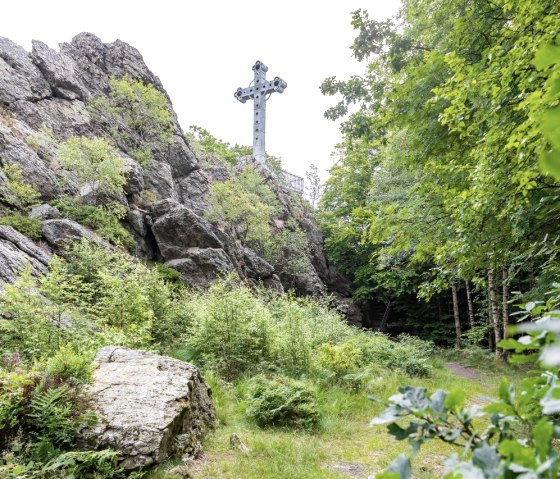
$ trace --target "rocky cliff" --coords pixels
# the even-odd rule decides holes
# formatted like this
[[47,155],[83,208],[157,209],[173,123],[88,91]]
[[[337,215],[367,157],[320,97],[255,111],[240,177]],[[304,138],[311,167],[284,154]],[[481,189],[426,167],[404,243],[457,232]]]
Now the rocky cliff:
[[[323,237],[311,212],[285,189],[274,173],[257,165],[251,157],[241,162],[252,164],[276,196],[280,209],[271,221],[271,227],[280,232],[290,220],[307,236],[306,270],[291,276],[278,271],[237,234],[235,229],[206,219],[207,199],[212,182],[225,180],[235,174],[235,169],[227,168],[216,159],[202,161],[193,152],[171,108],[170,127],[163,138],[115,115],[96,116],[90,106],[110,96],[112,79],[129,78],[154,87],[172,104],[160,81],[148,68],[136,49],[119,40],[106,44],[90,33],[81,33],[56,51],[35,40],[31,53],[6,38],[0,37],[0,162],[2,166],[18,165],[24,180],[39,192],[41,206],[34,208],[30,215],[41,221],[41,231],[35,243],[8,226],[0,227],[0,282],[13,280],[16,269],[27,261],[38,271],[44,269],[50,254],[66,241],[84,237],[101,242],[106,240],[47,204],[68,194],[87,196],[93,188],[81,188],[57,165],[56,146],[72,137],[105,138],[112,144],[126,165],[126,182],[123,195],[116,199],[126,212],[120,221],[135,240],[135,255],[144,259],[163,262],[180,273],[183,279],[196,287],[205,287],[221,274],[235,272],[243,279],[279,290],[290,288],[301,294],[319,295],[331,292],[337,299],[338,306],[352,322],[360,324],[360,313],[350,300],[351,290],[349,283],[330,269],[323,250]],[[8,198],[8,177],[0,170],[0,216],[18,209]],[[286,247],[285,255],[296,254]]]

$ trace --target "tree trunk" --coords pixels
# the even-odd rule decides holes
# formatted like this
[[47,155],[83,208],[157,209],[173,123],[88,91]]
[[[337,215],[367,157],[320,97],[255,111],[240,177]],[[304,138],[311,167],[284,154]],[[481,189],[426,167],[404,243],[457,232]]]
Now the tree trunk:
[[380,327],[381,332],[382,331],[386,331],[387,325],[388,320],[391,306],[391,302],[389,300],[386,305],[386,307],[382,320]]
[[460,350],[462,346],[461,341],[461,328],[459,310],[457,290],[457,286],[454,282],[451,287],[452,291],[453,307],[455,325],[456,333],[456,348]]
[[501,339],[500,314],[498,305],[497,292],[496,284],[494,276],[494,272],[491,268],[488,272],[489,302],[490,303],[491,319],[494,333],[495,349],[496,356],[497,360],[502,358],[502,352],[498,345],[498,344]]
[[470,326],[472,329],[475,325],[474,316],[474,312],[471,293],[469,281],[465,281],[466,291],[467,300],[468,316]]
[[[502,314],[503,336],[504,340],[508,337],[509,315],[509,294],[508,275],[508,271],[505,265],[502,269]],[[507,357],[507,353],[503,355]]]

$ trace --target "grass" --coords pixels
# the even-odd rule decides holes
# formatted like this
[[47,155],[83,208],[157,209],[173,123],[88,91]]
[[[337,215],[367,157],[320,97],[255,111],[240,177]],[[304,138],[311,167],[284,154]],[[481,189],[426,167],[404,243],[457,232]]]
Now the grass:
[[[369,426],[369,421],[382,410],[384,405],[368,400],[367,395],[385,399],[395,392],[398,386],[408,384],[425,386],[428,390],[459,388],[466,392],[468,400],[473,403],[485,402],[487,396],[495,395],[499,377],[505,373],[500,368],[488,369],[480,373],[480,379],[475,381],[455,376],[442,367],[427,378],[417,379],[392,371],[385,371],[367,385],[366,390],[356,393],[338,387],[318,388],[318,403],[324,417],[320,429],[315,432],[293,431],[277,429],[260,429],[244,416],[244,397],[247,387],[247,381],[243,380],[234,385],[223,383],[210,374],[205,376],[213,389],[219,424],[205,441],[203,457],[189,465],[192,478],[271,479],[304,478],[363,478],[386,467],[399,453],[409,451],[408,443],[397,441],[387,434],[385,426]],[[444,459],[454,450],[448,445],[433,441],[424,446],[413,462],[413,478],[424,479],[442,477]],[[229,439],[235,432],[250,449],[246,453],[229,447]],[[150,479],[170,479],[176,477],[166,474],[163,468],[149,476]]]

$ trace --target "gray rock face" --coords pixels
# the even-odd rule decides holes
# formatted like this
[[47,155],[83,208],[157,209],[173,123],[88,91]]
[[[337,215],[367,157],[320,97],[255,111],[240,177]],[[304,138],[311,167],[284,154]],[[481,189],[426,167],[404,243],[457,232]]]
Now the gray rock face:
[[143,169],[136,161],[129,157],[125,156],[124,158],[125,164],[125,172],[127,181],[124,187],[124,190],[127,195],[141,194],[143,192],[145,183],[144,178]]
[[170,198],[175,200],[177,198],[171,166],[169,164],[162,162],[150,161],[145,169],[145,189],[149,191],[154,195],[156,200],[158,200]]
[[60,219],[62,216],[60,212],[57,208],[52,206],[48,204],[42,204],[32,209],[28,217],[41,220]]
[[[165,260],[179,259],[188,257],[188,250],[193,247],[206,248],[223,248],[223,245],[215,233],[211,224],[184,206],[177,204],[173,207],[173,203],[167,202],[159,202],[154,205],[153,210],[153,223],[152,230],[162,255]],[[162,211],[164,206],[169,206],[173,208],[166,212]],[[158,213],[164,213],[160,217]]]
[[49,85],[37,67],[33,63],[24,49],[7,38],[0,37],[0,103],[9,104],[18,100],[37,101],[49,97],[52,93]]
[[274,267],[267,262],[250,249],[245,247],[243,249],[243,257],[247,272],[247,276],[254,279],[262,279],[269,278],[273,275],[274,271]]
[[221,277],[225,276],[234,270],[233,265],[223,249],[219,248],[203,248],[193,247],[186,250],[181,258],[168,261],[164,264],[180,272],[182,279],[190,285],[202,289],[206,288]]
[[200,452],[202,439],[207,430],[214,424],[215,416],[210,390],[194,366],[171,358],[120,347],[103,347],[95,359],[94,383],[89,390],[93,408],[100,419],[94,428],[83,432],[83,440],[89,447],[96,448],[110,447],[122,451],[121,466],[128,470],[159,464],[170,457],[195,456]]
[[145,219],[145,214],[137,209],[132,209],[127,212],[127,217],[128,221],[136,232],[142,237],[145,237],[148,233],[148,228]]
[[50,254],[37,246],[37,245],[25,236],[18,232],[10,226],[0,225],[0,289],[2,283],[7,282],[12,283],[16,278],[19,270],[29,264],[35,273],[44,273],[48,270],[46,266],[50,260]]
[[87,228],[72,220],[66,219],[52,219],[41,222],[42,235],[49,244],[54,247],[59,247],[71,242],[78,241],[85,238],[98,244],[106,244],[100,237]]
[[69,57],[56,52],[40,41],[33,40],[32,57],[33,61],[49,84],[55,96],[69,100],[84,100],[86,96],[86,88],[82,85],[77,72],[78,68],[74,60]]
[[61,190],[57,183],[57,179],[54,173],[28,144],[23,140],[25,133],[23,126],[16,122],[12,122],[6,123],[2,122],[2,113],[0,109],[0,157],[2,161],[11,165],[15,164],[22,170],[22,175],[26,182],[34,186],[42,195],[45,200],[51,199],[60,194]]

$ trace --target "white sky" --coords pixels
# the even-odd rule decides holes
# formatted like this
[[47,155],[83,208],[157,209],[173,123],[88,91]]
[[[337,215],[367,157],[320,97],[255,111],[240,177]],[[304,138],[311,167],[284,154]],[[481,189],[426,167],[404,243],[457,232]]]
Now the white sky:
[[193,124],[206,128],[216,137],[231,143],[252,145],[252,102],[241,104],[232,96],[238,87],[246,87],[253,78],[252,66],[258,58],[269,67],[267,78],[282,77],[289,85],[283,94],[274,93],[267,103],[266,148],[268,153],[282,158],[285,169],[302,176],[311,162],[317,165],[323,178],[331,164],[330,154],[340,137],[338,125],[322,117],[324,110],[335,103],[335,99],[321,95],[319,86],[325,77],[333,75],[343,79],[354,73],[361,74],[365,67],[352,58],[350,48],[355,35],[350,23],[351,12],[359,8],[367,10],[372,18],[383,19],[394,14],[400,6],[400,0],[295,0],[275,1],[251,0],[182,0],[137,1],[127,0],[99,0],[92,2],[61,0],[10,0],[2,2],[0,34],[31,50],[31,39],[38,39],[57,49],[58,43],[68,42],[79,32],[90,31],[106,42],[111,42],[118,38],[134,46],[141,52],[148,67],[159,77],[170,96],[184,131]]

